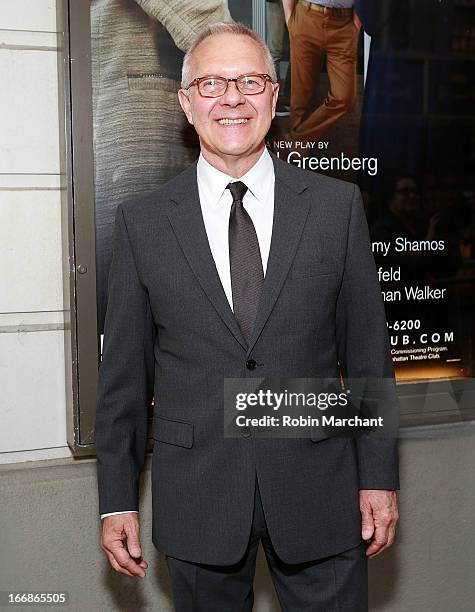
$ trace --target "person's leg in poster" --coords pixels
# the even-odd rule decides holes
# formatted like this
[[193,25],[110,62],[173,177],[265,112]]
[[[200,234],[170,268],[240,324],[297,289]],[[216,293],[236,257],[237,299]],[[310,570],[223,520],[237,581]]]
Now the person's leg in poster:
[[[293,96],[291,126],[292,124],[292,137],[318,140],[342,117],[350,110],[354,102],[356,91],[356,71],[357,49],[359,30],[354,21],[354,12],[350,9],[326,9],[322,12],[314,7],[304,11],[305,18],[299,20],[306,34],[301,37],[308,42],[313,36],[313,43],[319,50],[324,49],[326,53],[326,63],[330,86],[326,99],[313,111],[302,112],[300,98],[301,85],[299,81],[292,88]],[[292,66],[297,66],[301,52],[297,49]],[[295,42],[299,44],[297,37],[291,36],[291,45]],[[300,13],[296,15],[296,20],[300,17]],[[316,86],[312,93],[316,92]],[[294,30],[292,25],[292,35]]]
[[269,47],[270,52],[276,68],[278,78],[280,78],[280,62],[282,59],[285,25],[284,14],[280,0],[266,0],[266,41]]
[[298,128],[298,133],[314,136],[316,140],[322,136],[341,118],[352,108],[356,94],[356,71],[358,32],[352,17],[344,19],[329,19],[327,25],[326,64],[330,87],[325,100]]
[[291,66],[291,112],[290,119],[292,133],[296,134],[300,125],[311,113],[311,104],[317,88],[325,56],[325,51],[322,45],[323,37],[320,15],[314,11],[307,10],[302,3],[298,3],[295,8],[288,22],[290,42]]
[[[286,27],[283,8],[280,0],[266,0],[266,41],[269,47],[276,69],[278,81],[282,78],[281,69],[281,62],[284,58],[284,45],[286,33]],[[289,116],[288,100],[284,96],[280,95],[277,103],[276,116]]]

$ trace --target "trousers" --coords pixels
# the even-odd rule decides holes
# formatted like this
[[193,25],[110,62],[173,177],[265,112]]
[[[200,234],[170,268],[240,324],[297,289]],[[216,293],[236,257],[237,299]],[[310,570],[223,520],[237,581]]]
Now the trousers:
[[330,557],[297,564],[288,564],[279,559],[272,545],[267,528],[257,478],[256,479],[253,519],[248,547],[242,559],[236,564],[228,566],[218,566],[195,563],[165,556],[172,583],[175,612],[248,612],[253,609],[254,597],[253,586],[258,546],[261,541],[282,612],[368,612],[368,586],[366,544],[362,541],[359,546]]
[[[291,136],[318,140],[346,113],[352,108],[356,94],[356,68],[359,31],[354,22],[352,9],[327,9],[323,11],[321,6],[302,1],[295,7],[288,24],[290,40],[291,64],[291,97],[290,112]],[[319,104],[316,97],[319,80],[325,58],[330,88],[324,101]]]
[[285,21],[282,6],[280,2],[272,2],[266,1],[266,24],[267,28],[266,37],[268,46],[277,69],[279,63],[283,58],[283,53],[285,26]]

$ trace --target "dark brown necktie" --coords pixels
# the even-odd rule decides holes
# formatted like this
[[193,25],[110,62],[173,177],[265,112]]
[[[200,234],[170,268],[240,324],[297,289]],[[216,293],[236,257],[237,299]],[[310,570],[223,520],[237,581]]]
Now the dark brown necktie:
[[243,207],[243,199],[248,187],[239,181],[227,185],[233,198],[229,222],[229,251],[232,291],[234,315],[240,326],[243,335],[248,345],[250,340],[256,316],[258,304],[264,280],[262,261],[256,232],[250,216]]

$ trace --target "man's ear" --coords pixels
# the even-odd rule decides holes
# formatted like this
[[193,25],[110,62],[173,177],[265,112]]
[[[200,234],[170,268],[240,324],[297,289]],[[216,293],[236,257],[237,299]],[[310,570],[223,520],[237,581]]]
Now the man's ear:
[[178,92],[178,97],[180,105],[186,116],[189,123],[193,126],[193,120],[190,101],[186,91],[181,88]]
[[272,118],[276,117],[275,116],[277,100],[280,87],[279,83],[277,83],[273,85],[272,104]]

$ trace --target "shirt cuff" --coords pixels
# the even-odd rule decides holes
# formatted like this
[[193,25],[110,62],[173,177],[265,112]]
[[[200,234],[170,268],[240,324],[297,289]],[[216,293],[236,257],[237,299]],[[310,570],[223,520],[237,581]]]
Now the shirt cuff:
[[133,512],[136,513],[138,513],[139,512],[135,510],[131,510],[129,511],[123,511],[107,513],[101,514],[101,519],[102,519],[109,516],[116,515]]

